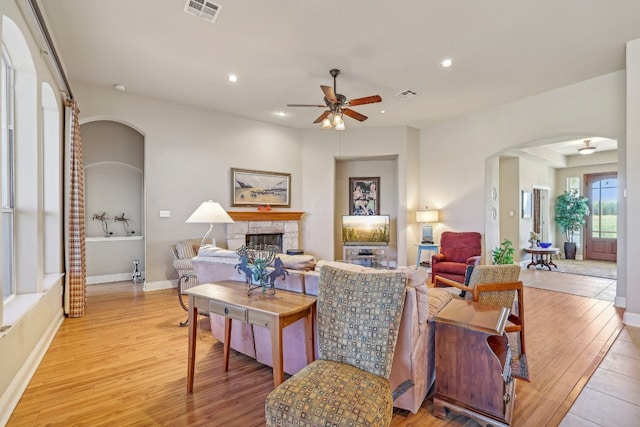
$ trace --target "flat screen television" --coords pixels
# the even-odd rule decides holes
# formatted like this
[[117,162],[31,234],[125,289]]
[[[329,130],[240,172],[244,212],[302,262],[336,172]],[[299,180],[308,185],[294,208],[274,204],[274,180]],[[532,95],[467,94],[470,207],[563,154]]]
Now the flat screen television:
[[389,244],[390,236],[390,215],[344,215],[342,218],[342,230],[343,244],[346,246],[350,245],[355,246],[371,246],[375,245],[386,246]]

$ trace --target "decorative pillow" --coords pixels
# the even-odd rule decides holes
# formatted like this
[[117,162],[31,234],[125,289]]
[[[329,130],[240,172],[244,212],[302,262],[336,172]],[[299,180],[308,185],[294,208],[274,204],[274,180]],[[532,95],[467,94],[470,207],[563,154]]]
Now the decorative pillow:
[[198,252],[198,256],[220,257],[231,258],[240,258],[235,251],[233,251],[217,247],[213,245],[209,244],[205,244],[200,248]]
[[195,257],[198,250],[199,243],[195,243],[190,240],[185,241],[181,241],[176,244],[176,248],[179,259],[189,259]]
[[453,299],[453,295],[444,288],[429,288],[427,291],[429,299],[429,316],[428,321],[432,322],[440,311]]
[[313,270],[316,264],[316,258],[310,255],[298,255],[278,254],[277,256],[283,263],[283,267],[287,269],[306,271]]

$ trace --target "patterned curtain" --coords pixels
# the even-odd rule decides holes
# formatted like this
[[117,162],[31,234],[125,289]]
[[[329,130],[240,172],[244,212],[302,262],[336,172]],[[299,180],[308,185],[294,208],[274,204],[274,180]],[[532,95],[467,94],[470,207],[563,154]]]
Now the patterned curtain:
[[65,151],[65,161],[67,165],[65,169],[65,264],[66,270],[65,281],[64,304],[65,313],[70,317],[80,317],[84,315],[86,300],[86,268],[85,233],[84,177],[81,136],[78,119],[79,111],[76,101],[68,99],[65,103],[66,108]]
[[541,212],[540,214],[541,207],[540,202],[541,204],[541,190],[534,188],[533,191],[533,231],[540,235],[542,231],[541,224]]

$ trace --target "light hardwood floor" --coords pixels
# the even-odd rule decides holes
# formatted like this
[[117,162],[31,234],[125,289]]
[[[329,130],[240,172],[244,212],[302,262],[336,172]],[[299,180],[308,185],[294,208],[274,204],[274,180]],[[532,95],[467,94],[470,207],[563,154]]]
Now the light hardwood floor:
[[[98,426],[153,425],[264,426],[264,399],[273,387],[271,369],[232,351],[229,372],[224,373],[222,367],[222,345],[203,329],[198,341],[194,393],[186,393],[187,329],[177,326],[186,316],[177,301],[175,290],[145,292],[130,283],[89,285],[87,314],[81,319],[66,319],[9,421],[8,426]],[[563,425],[588,425],[580,422],[594,419],[587,410],[600,406],[602,394],[615,397],[612,392],[622,380],[611,380],[609,372],[597,373],[603,368],[612,371],[622,366],[618,354],[608,362],[607,350],[615,343],[612,350],[630,358],[638,358],[638,331],[627,327],[619,340],[615,340],[622,329],[621,312],[608,301],[526,287],[525,293],[527,312],[527,343],[531,382],[518,381],[513,426],[558,426],[575,403]],[[450,413],[445,421],[432,416],[432,403],[428,398],[417,414],[394,413],[392,426],[476,426],[475,421]],[[636,379],[640,379],[637,362],[621,371]],[[635,409],[624,408],[618,412],[629,414],[635,421],[639,402],[635,402]],[[604,392],[588,379],[595,370],[594,378],[610,391]],[[606,361],[596,370],[604,357]]]

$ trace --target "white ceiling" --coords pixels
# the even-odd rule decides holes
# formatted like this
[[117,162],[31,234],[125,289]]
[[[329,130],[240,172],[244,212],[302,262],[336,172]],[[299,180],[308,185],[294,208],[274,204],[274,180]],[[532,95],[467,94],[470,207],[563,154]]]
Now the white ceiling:
[[[215,24],[184,13],[185,0],[38,0],[44,10],[71,82],[80,81],[107,87],[122,83],[128,91],[298,129],[318,128],[311,122],[325,110],[318,108],[287,108],[286,103],[322,104],[320,85],[332,85],[329,69],[341,69],[337,89],[349,99],[381,94],[383,103],[352,107],[370,118],[362,123],[346,117],[347,129],[361,127],[404,126],[421,127],[625,68],[625,41],[640,38],[640,0],[548,0],[526,1],[502,0],[421,0],[392,2],[376,0],[214,0],[223,7]],[[405,101],[394,95],[408,89],[421,94]],[[444,70],[438,65],[444,58],[453,58],[455,66]],[[237,73],[239,80],[235,85],[226,80],[229,73]]]

